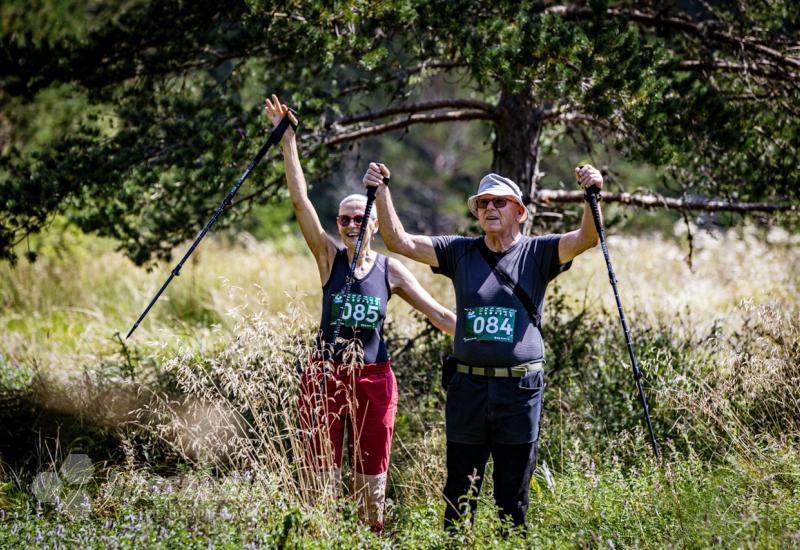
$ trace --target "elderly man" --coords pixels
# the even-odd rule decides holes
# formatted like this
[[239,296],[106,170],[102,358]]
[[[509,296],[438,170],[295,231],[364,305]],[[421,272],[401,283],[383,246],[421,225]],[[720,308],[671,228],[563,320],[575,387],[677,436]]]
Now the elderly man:
[[[528,216],[519,187],[511,180],[496,174],[488,174],[480,181],[478,192],[468,200],[469,209],[478,219],[484,235],[479,237],[411,235],[405,231],[397,215],[384,177],[390,175],[385,165],[372,163],[364,177],[365,186],[378,186],[376,201],[382,236],[389,250],[432,266],[433,270],[452,279],[455,288],[457,321],[454,342],[455,371],[448,385],[446,409],[447,464],[445,527],[452,527],[459,517],[474,514],[487,460],[491,454],[494,461],[494,496],[502,517],[509,517],[515,525],[524,525],[529,499],[530,479],[536,463],[544,381],[544,350],[540,324],[546,287],[549,281],[570,267],[572,259],[597,244],[598,238],[589,206],[585,205],[580,229],[563,234],[528,237],[521,235],[520,226]],[[594,167],[587,165],[575,169],[581,187],[602,186],[602,175]]]

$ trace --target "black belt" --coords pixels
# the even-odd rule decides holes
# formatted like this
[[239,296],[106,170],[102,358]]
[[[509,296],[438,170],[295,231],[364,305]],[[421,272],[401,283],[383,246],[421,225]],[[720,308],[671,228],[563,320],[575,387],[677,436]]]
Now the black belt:
[[543,361],[534,361],[510,367],[475,367],[458,363],[456,371],[460,373],[491,377],[523,377],[533,371],[543,369]]

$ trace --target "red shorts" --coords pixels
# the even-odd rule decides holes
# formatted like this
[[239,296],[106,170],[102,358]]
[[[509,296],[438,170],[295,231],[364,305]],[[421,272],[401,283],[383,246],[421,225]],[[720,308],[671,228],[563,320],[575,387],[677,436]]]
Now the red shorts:
[[367,475],[387,473],[398,398],[396,380],[389,362],[352,367],[348,365],[335,364],[328,371],[324,396],[320,397],[322,374],[322,363],[312,362],[301,377],[299,399],[300,419],[303,430],[311,435],[308,458],[317,469],[340,468],[342,464],[344,435],[346,429],[348,436],[350,460],[356,472]]

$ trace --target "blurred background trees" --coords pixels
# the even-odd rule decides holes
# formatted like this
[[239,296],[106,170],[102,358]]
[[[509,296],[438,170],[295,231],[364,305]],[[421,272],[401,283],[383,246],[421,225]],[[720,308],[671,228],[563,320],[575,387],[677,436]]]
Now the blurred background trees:
[[[798,28],[800,9],[795,2],[582,2],[428,1],[412,0],[324,2],[220,1],[216,2],[47,0],[33,4],[11,0],[1,6],[0,108],[0,257],[14,260],[16,246],[60,216],[84,231],[114,238],[137,264],[169,256],[172,247],[196,233],[250,160],[269,128],[260,111],[264,95],[276,93],[300,112],[303,162],[323,219],[332,220],[337,197],[358,189],[367,162],[380,159],[393,168],[398,209],[412,232],[441,233],[464,230],[469,222],[463,200],[484,173],[493,169],[518,181],[532,200],[533,231],[559,230],[576,222],[558,203],[578,197],[546,193],[546,189],[572,188],[574,164],[591,161],[606,171],[609,192],[629,191],[695,203],[718,198],[728,210],[754,201],[796,209],[800,66]],[[274,155],[259,168],[221,222],[239,224],[263,236],[280,235],[289,220],[280,163]],[[777,220],[796,224],[796,210]],[[668,224],[678,215],[660,215]]]

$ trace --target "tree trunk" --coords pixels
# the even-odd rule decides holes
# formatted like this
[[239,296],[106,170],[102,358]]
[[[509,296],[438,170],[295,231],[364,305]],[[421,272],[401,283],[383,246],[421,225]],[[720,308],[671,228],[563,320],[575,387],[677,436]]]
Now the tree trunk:
[[[495,139],[493,145],[493,157],[492,170],[496,173],[514,180],[520,187],[526,199],[534,196],[539,182],[544,174],[539,171],[540,138],[543,124],[543,110],[527,92],[513,93],[502,92],[497,110],[498,115],[495,127]],[[528,218],[523,227],[523,233],[527,235],[531,233],[534,217],[536,213],[535,205],[530,201]]]

